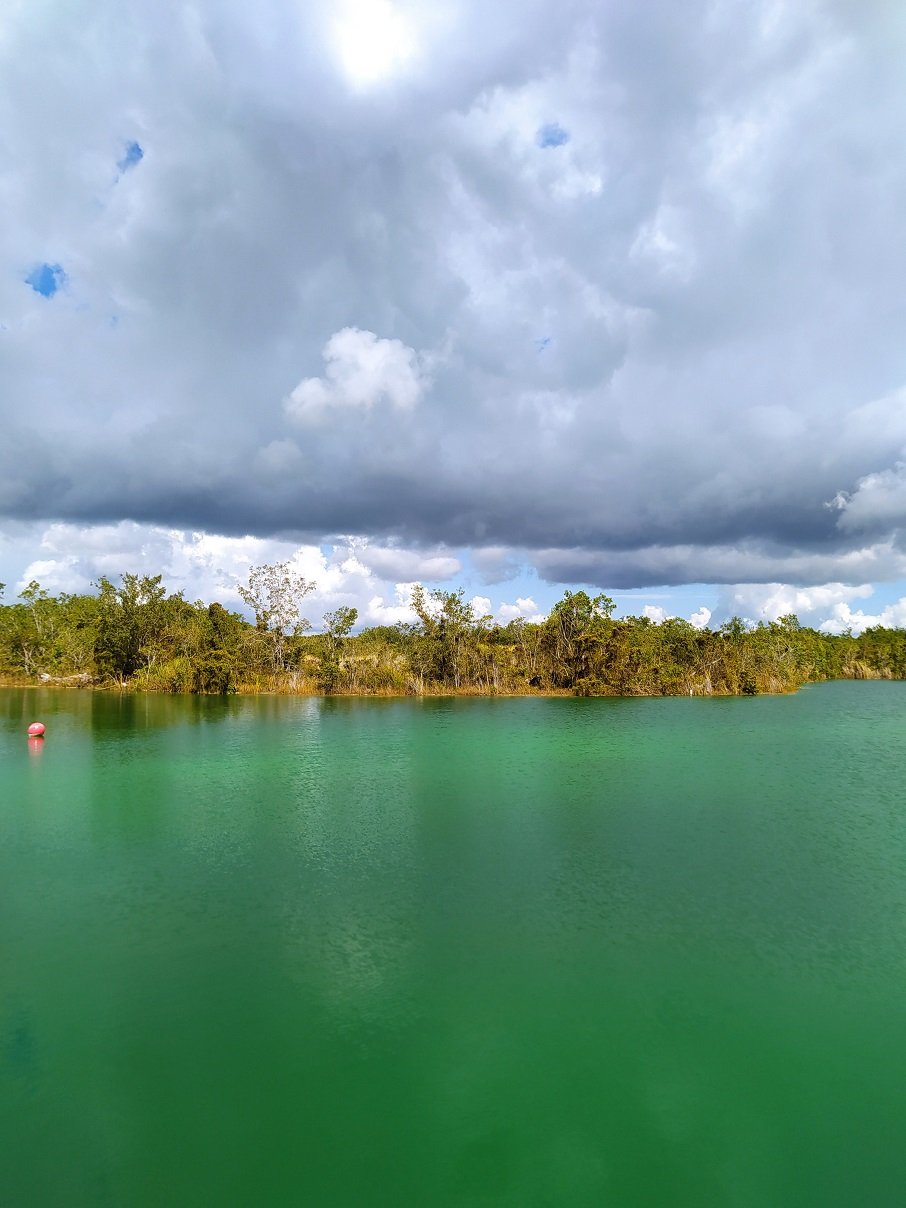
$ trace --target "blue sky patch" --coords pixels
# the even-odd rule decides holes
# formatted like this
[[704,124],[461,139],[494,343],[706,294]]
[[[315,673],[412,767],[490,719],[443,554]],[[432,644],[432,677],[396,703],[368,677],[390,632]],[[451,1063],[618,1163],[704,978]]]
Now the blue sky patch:
[[63,268],[58,264],[44,263],[35,267],[25,280],[35,291],[46,298],[52,298],[65,283],[67,278]]
[[138,164],[142,159],[144,155],[143,149],[139,143],[135,141],[131,141],[126,144],[125,155],[118,161],[117,166],[120,172],[124,172]]
[[537,133],[537,143],[540,148],[558,147],[567,143],[570,137],[569,132],[558,123],[554,122],[540,127]]

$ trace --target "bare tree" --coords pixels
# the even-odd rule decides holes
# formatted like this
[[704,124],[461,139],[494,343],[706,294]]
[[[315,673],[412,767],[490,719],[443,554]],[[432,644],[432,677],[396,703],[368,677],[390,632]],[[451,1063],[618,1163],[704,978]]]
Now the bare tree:
[[242,600],[254,611],[256,627],[268,643],[273,670],[280,671],[286,670],[287,639],[301,634],[310,628],[310,622],[301,616],[301,601],[315,589],[315,584],[291,569],[289,562],[251,566],[247,586],[236,585]]

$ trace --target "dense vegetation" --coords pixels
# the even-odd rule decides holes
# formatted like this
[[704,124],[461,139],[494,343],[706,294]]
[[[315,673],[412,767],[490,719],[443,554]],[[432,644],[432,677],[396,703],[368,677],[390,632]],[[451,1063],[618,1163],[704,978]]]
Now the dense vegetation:
[[340,608],[323,617],[323,632],[313,634],[300,612],[312,585],[279,564],[254,568],[240,593],[255,617],[254,624],[217,603],[187,602],[180,593],[167,594],[159,576],[124,575],[119,586],[101,577],[95,594],[50,594],[33,581],[12,604],[0,604],[0,675],[8,682],[56,682],[172,692],[215,693],[262,691],[380,694],[561,692],[583,695],[751,694],[792,690],[807,681],[834,678],[906,678],[906,631],[877,627],[856,636],[832,636],[801,627],[794,615],[751,628],[735,617],[712,632],[673,618],[657,624],[644,617],[613,618],[613,603],[607,596],[568,591],[543,623],[515,620],[502,627],[490,617],[475,617],[460,591],[414,591],[415,623],[378,627],[355,634],[356,609]]

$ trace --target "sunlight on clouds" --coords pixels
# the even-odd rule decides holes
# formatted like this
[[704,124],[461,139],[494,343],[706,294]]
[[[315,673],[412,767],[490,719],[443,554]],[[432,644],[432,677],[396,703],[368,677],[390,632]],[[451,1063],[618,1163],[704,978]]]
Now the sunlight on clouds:
[[371,545],[365,537],[345,537],[325,546],[245,536],[229,536],[121,521],[115,524],[82,526],[58,522],[45,527],[29,544],[38,546],[39,557],[31,560],[20,575],[7,577],[17,594],[34,578],[49,592],[91,592],[101,575],[117,583],[122,573],[161,574],[167,591],[181,591],[188,600],[218,601],[228,608],[246,611],[237,587],[246,581],[251,566],[287,561],[294,572],[316,585],[306,604],[306,612],[316,632],[326,611],[342,606],[358,608],[360,625],[389,625],[417,619],[410,602],[414,584],[450,577],[461,569],[460,561],[443,549],[409,549],[399,546]]
[[545,614],[541,611],[533,598],[529,597],[517,597],[515,604],[505,602],[500,605],[496,615],[499,622],[504,625],[512,621],[520,618],[533,623],[539,623],[545,619]]
[[660,606],[650,605],[645,605],[643,609],[642,615],[653,623],[658,624],[662,623],[670,616],[664,608]]
[[394,603],[386,603],[383,595],[374,595],[362,611],[359,619],[367,625],[389,625],[413,623],[417,618],[411,603],[412,593],[415,583],[397,583],[394,589]]
[[702,605],[699,609],[692,613],[689,619],[690,623],[697,629],[703,629],[707,627],[711,619],[712,614],[711,610]]
[[[431,585],[463,575],[468,586],[468,571],[446,547],[412,548],[371,542],[363,536],[340,536],[323,545],[245,536],[230,536],[123,521],[111,524],[83,525],[61,522],[35,527],[20,541],[22,552],[37,552],[37,557],[9,560],[0,570],[0,575],[9,585],[6,600],[12,600],[33,578],[52,594],[91,591],[102,574],[117,582],[124,572],[162,576],[167,591],[182,591],[187,600],[219,601],[229,608],[245,611],[237,586],[246,581],[251,566],[284,561],[316,586],[306,602],[306,614],[318,632],[324,614],[341,606],[358,608],[360,626],[389,625],[417,620],[411,602],[415,582]],[[702,604],[688,619],[699,630],[738,614],[751,623],[771,622],[788,613],[796,613],[802,623],[827,632],[861,631],[872,625],[906,627],[906,596],[872,600],[874,612],[861,603],[877,595],[872,584],[831,581],[807,587],[780,582],[740,583],[723,587],[713,612]],[[547,601],[519,595],[513,603],[478,594],[469,599],[475,617],[490,616],[501,626],[520,618],[535,624],[545,620]],[[657,625],[687,610],[675,600],[664,605],[644,604],[639,612]],[[440,605],[428,595],[428,610],[436,611]]]
[[33,578],[49,591],[87,592],[102,574],[116,581],[122,573],[162,574],[169,590],[183,590],[188,598],[218,599],[232,606],[241,603],[234,584],[245,577],[251,564],[287,559],[296,548],[294,544],[250,536],[236,537],[143,525],[130,521],[121,521],[114,524],[84,526],[60,522],[49,525],[41,535],[39,543],[41,557],[28,563],[16,585],[18,591]]
[[490,598],[484,596],[476,595],[468,602],[472,610],[473,617],[477,620],[492,614],[492,608]]
[[861,609],[854,610],[844,601],[833,606],[830,617],[818,625],[819,630],[826,633],[839,634],[849,630],[858,634],[871,627],[878,626],[889,628],[906,628],[906,597],[902,597],[894,603],[888,605],[875,614],[870,614]]
[[323,348],[323,356],[326,364],[324,376],[303,379],[284,401],[284,409],[290,419],[303,423],[317,423],[338,409],[370,409],[383,400],[399,410],[411,410],[421,400],[430,381],[425,358],[399,340],[378,338],[374,332],[349,327],[335,333]]
[[337,48],[342,66],[351,83],[358,87],[372,86],[397,74],[416,54],[418,44],[410,21],[388,0],[347,0],[334,29]]
[[849,616],[849,603],[854,600],[869,598],[875,590],[869,583],[853,585],[840,582],[832,582],[803,588],[783,583],[760,583],[738,584],[722,592],[722,613],[741,616],[752,622],[772,622],[787,614],[796,614],[804,624],[812,625],[823,616],[839,617],[841,605],[845,614]]

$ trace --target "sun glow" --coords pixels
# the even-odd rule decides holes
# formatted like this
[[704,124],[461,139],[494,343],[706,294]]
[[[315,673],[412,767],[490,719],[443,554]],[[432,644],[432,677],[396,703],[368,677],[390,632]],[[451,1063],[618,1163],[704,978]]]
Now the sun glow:
[[397,74],[415,55],[417,44],[410,21],[388,0],[347,0],[335,29],[337,47],[343,68],[352,83],[360,88],[379,83]]

